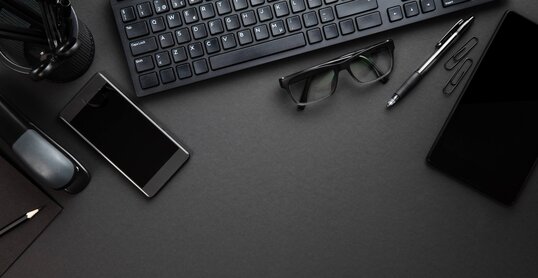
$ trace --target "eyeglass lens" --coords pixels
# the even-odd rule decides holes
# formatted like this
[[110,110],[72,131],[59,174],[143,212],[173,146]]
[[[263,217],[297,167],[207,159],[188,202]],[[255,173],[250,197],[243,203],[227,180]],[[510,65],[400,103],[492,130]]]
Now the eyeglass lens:
[[333,93],[334,89],[336,73],[334,70],[328,70],[323,72],[313,75],[307,77],[296,82],[291,83],[289,87],[291,93],[294,100],[299,103],[308,103],[318,101],[327,97]]
[[[333,93],[336,88],[338,75],[336,69],[329,68],[325,71],[319,72],[311,75],[307,75],[302,78],[295,80],[289,84],[289,89],[293,99],[298,103],[305,104],[316,102],[328,97]],[[379,81],[389,73],[392,67],[392,55],[390,49],[384,46],[379,48],[373,49],[355,57],[349,64],[348,71],[359,83],[369,83]]]

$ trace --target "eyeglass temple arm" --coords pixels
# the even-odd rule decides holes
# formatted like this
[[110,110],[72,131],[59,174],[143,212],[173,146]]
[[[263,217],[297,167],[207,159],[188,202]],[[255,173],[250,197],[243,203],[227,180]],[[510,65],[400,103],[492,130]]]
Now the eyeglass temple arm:
[[[362,55],[361,55],[358,57],[362,59],[371,67],[378,78],[382,76],[383,74],[379,69],[375,63],[368,58]],[[385,84],[388,80],[389,79],[388,76],[387,76],[382,79],[379,81]]]
[[43,23],[40,15],[32,9],[27,6],[23,4],[18,0],[0,0],[0,8],[3,8],[29,23],[34,27],[43,28]]
[[[305,102],[308,100],[308,96],[312,77],[308,77],[310,78],[307,78],[305,86],[303,89],[299,102]],[[307,107],[304,105],[297,105],[297,109],[298,111],[302,111]]]

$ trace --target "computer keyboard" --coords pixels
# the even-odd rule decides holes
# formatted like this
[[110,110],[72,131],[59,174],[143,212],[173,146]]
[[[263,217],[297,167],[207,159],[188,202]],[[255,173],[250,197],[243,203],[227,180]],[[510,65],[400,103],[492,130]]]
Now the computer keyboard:
[[137,96],[145,96],[262,64],[326,47],[471,7],[495,0],[355,0],[351,1],[329,0],[110,0]]

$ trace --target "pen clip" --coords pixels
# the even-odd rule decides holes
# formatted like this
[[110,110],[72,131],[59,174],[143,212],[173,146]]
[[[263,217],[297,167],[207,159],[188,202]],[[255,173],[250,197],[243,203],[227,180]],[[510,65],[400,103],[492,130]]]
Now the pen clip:
[[441,47],[450,36],[463,24],[464,20],[462,19],[461,19],[446,33],[436,45],[436,49],[437,48]]

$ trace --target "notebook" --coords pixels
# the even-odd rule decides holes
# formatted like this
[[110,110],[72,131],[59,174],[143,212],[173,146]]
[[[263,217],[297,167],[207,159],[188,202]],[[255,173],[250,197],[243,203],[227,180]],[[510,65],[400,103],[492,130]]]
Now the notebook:
[[0,276],[2,276],[9,268],[38,237],[63,209],[46,194],[28,180],[9,163],[5,159],[0,156],[0,229],[28,212],[37,208],[43,207],[41,211],[32,218],[9,232],[0,237]]

